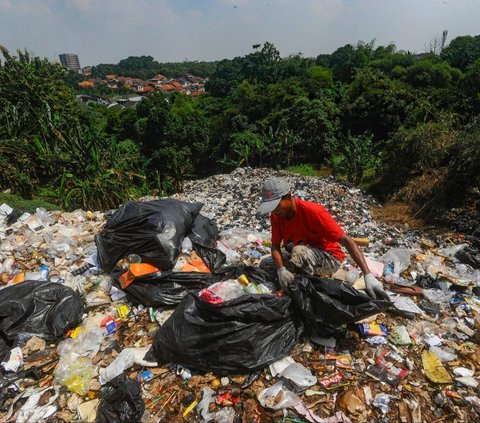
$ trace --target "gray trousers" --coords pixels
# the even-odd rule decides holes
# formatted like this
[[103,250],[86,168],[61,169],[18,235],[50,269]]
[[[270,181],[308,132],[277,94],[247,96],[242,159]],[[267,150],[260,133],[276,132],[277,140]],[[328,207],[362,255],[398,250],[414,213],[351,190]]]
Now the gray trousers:
[[[340,267],[341,262],[329,253],[315,248],[302,245],[294,246],[291,253],[283,250],[282,255],[285,267],[293,273],[301,274],[301,273],[318,276],[329,276],[334,273]],[[261,260],[259,267],[272,275],[276,275],[276,266],[271,255]]]

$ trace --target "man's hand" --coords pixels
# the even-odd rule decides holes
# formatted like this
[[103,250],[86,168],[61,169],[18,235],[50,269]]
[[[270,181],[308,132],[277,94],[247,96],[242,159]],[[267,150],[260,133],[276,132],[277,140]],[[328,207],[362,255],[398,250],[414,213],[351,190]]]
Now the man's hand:
[[367,273],[364,277],[365,284],[367,293],[372,299],[376,300],[380,300],[391,301],[387,293],[384,291],[382,283],[376,279],[372,273]]
[[280,285],[284,291],[288,291],[288,287],[290,283],[294,280],[295,277],[294,274],[289,271],[283,266],[277,270],[277,273]]

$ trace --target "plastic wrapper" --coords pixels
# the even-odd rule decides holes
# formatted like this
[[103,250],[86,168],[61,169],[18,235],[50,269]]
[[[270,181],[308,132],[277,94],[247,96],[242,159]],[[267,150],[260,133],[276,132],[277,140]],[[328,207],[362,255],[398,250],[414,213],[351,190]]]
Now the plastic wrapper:
[[78,355],[74,353],[70,353],[62,356],[55,370],[55,379],[65,386],[71,391],[79,395],[84,395],[88,392],[91,380],[93,379],[94,370],[92,362],[90,358]]
[[96,423],[122,423],[139,422],[144,412],[145,408],[141,393],[141,386],[139,382],[135,380],[127,378],[123,373],[115,378],[110,382],[111,390],[102,398],[97,411]]
[[20,284],[6,287],[0,291],[0,361],[4,361],[9,358],[10,350],[17,339],[25,340],[33,336],[43,337],[47,342],[53,342],[60,338],[69,330],[74,328],[80,323],[84,309],[80,296],[70,288],[62,285],[40,281],[25,281]]
[[140,256],[143,262],[149,263],[163,270],[169,270],[173,267],[181,249],[182,241],[191,228],[202,206],[201,204],[184,202],[172,199],[162,199],[148,202],[138,202],[130,201],[123,205],[110,217],[101,233],[95,236],[95,242],[97,247],[99,264],[103,270],[108,272],[112,270],[117,261],[129,254],[136,254]]
[[310,335],[327,337],[334,333],[339,326],[345,323],[352,323],[366,318],[390,308],[391,303],[387,301],[373,300],[365,293],[357,290],[345,283],[330,279],[324,279],[312,276],[306,277],[296,276],[294,283],[290,284],[290,290],[293,301],[304,321],[306,330]]

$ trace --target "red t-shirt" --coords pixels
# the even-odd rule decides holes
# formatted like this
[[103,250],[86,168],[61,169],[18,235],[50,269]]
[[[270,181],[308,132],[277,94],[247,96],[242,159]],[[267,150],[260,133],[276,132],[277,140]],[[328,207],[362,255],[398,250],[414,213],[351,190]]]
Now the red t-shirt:
[[345,255],[338,241],[344,232],[324,207],[318,204],[295,198],[296,212],[292,219],[287,219],[274,214],[270,214],[272,233],[272,243],[275,244],[287,243],[291,241],[295,245],[301,244],[319,249],[330,253],[340,261],[344,261]]

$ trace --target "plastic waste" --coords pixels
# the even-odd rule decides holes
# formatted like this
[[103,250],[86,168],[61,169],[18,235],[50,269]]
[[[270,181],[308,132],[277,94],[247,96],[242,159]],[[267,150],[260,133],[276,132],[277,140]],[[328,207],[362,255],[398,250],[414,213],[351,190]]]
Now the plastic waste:
[[474,375],[474,371],[470,369],[463,367],[458,367],[453,370],[454,375],[460,377],[471,377]]
[[[303,324],[292,317],[290,297],[278,297],[271,295],[243,295],[238,298],[218,304],[211,304],[194,294],[187,294],[171,316],[156,333],[153,349],[155,356],[159,362],[173,361],[192,368],[220,373],[241,372],[248,373],[261,369],[289,353],[303,332]],[[245,273],[245,268],[238,275]],[[254,279],[248,274],[249,280]]]
[[457,244],[459,245],[455,245],[444,248],[438,250],[438,254],[444,257],[450,257],[454,256],[460,251],[464,248],[468,246],[468,244]]
[[295,362],[292,357],[288,356],[287,356],[271,364],[270,365],[269,367],[272,377],[274,377],[281,373],[291,364],[295,363]]
[[[43,421],[57,412],[57,406],[53,405],[58,397],[58,389],[55,387],[48,387],[46,388],[28,388],[26,392],[23,394],[23,398],[28,398],[24,405],[21,407],[16,416],[15,421],[19,423],[26,423]],[[46,398],[48,398],[47,402],[40,405],[39,403],[41,399],[47,391],[52,391],[52,394]]]
[[419,314],[423,314],[423,312],[414,301],[410,298],[404,296],[393,294],[389,294],[390,299],[392,300],[393,304],[396,309],[410,313]]
[[317,384],[317,376],[313,375],[311,371],[299,363],[292,363],[281,372],[280,375],[283,378],[292,381],[299,390],[302,391],[313,385]]
[[[410,264],[410,258],[412,254],[412,251],[407,249],[401,248],[392,248],[380,259],[386,264],[393,263],[393,268],[391,274],[385,274],[387,281],[392,282],[396,282],[400,276],[400,273],[407,269]],[[388,270],[386,266],[385,271]]]
[[390,336],[393,342],[398,345],[410,345],[412,342],[405,326],[401,325],[399,326],[395,326],[392,330]]
[[216,412],[214,416],[214,422],[217,423],[233,423],[235,418],[236,413],[234,409],[230,407],[226,407]]
[[192,252],[193,246],[192,242],[189,237],[185,237],[182,242],[181,251],[184,254],[190,254],[191,250]]
[[211,292],[218,296],[224,301],[229,301],[240,297],[246,294],[245,293],[244,286],[239,283],[238,281],[234,280],[228,280],[226,281],[218,282],[214,284],[207,288]]
[[476,388],[479,386],[479,382],[477,380],[470,376],[471,377],[456,377],[455,380],[465,386],[470,387],[475,389]]
[[199,403],[197,407],[197,412],[202,418],[205,423],[207,423],[214,419],[215,413],[209,412],[209,404],[214,402],[214,391],[209,387],[202,387],[202,398]]
[[121,351],[120,353],[110,365],[101,372],[99,379],[100,383],[103,385],[110,381],[119,375],[123,373],[123,371],[131,367],[136,363],[140,364],[143,366],[156,366],[158,363],[145,361],[144,358],[150,347],[144,347],[142,348],[127,348]]
[[26,341],[29,337],[36,336],[44,338],[48,342],[52,342],[63,336],[66,332],[79,324],[84,310],[80,296],[68,287],[58,284],[40,281],[25,281],[20,284],[6,287],[0,290],[0,309],[2,313],[0,317],[0,361],[5,361],[14,345],[15,340],[21,337]]
[[97,423],[116,423],[139,422],[145,410],[145,406],[141,394],[141,384],[136,380],[127,378],[123,373],[112,380],[109,384],[112,389],[105,394],[100,403],[98,408],[96,420]]
[[98,351],[104,339],[104,333],[100,327],[88,328],[87,330],[83,325],[79,331],[79,335],[75,338],[68,338],[60,342],[57,348],[57,352],[62,356],[67,354],[74,353],[80,356],[84,356],[93,357]]
[[189,231],[202,206],[201,204],[188,203],[173,199],[163,199],[147,202],[138,202],[130,201],[122,205],[108,220],[102,232],[95,236],[95,242],[97,247],[99,263],[104,271],[111,272],[117,261],[129,254],[136,254],[142,257],[142,261],[153,265],[163,270],[168,270],[172,269],[180,252],[183,239]]
[[438,289],[426,289],[423,291],[426,299],[431,302],[437,304],[448,304],[451,298],[454,294],[452,293],[447,293],[442,290]]
[[190,230],[187,234],[187,236],[193,243],[197,243],[207,247],[214,247],[219,235],[218,228],[214,220],[204,216],[202,214],[198,214],[195,219]]
[[455,360],[458,358],[457,354],[445,350],[437,346],[431,346],[430,349],[433,353],[437,355],[442,362],[446,362]]
[[388,394],[377,394],[373,400],[372,399],[372,404],[373,406],[378,408],[381,410],[382,414],[387,414],[388,410],[388,404],[390,403],[392,396]]
[[348,284],[353,285],[359,277],[360,275],[360,271],[356,268],[354,267],[347,272],[345,276],[345,280]]
[[226,258],[226,264],[230,265],[231,264],[236,264],[240,262],[241,260],[241,255],[234,250],[225,245],[222,241],[218,241],[216,245],[216,248],[224,253]]
[[16,372],[18,369],[23,363],[23,357],[22,350],[18,347],[14,347],[10,352],[10,356],[7,362],[0,362],[6,372]]
[[422,361],[426,376],[430,380],[435,383],[441,384],[446,383],[452,383],[452,379],[448,372],[442,364],[439,357],[435,353],[431,351],[424,350],[422,353]]
[[309,335],[318,335],[322,337],[328,337],[338,330],[339,326],[346,323],[352,323],[369,317],[387,309],[392,305],[389,301],[372,300],[368,295],[361,291],[357,290],[345,283],[330,279],[325,279],[311,276],[307,277],[297,275],[290,289],[292,298],[304,323]]
[[258,396],[258,400],[263,407],[269,408],[273,410],[280,410],[286,408],[293,407],[301,402],[301,399],[295,394],[284,387],[283,382],[280,381],[270,387],[263,390]]
[[90,383],[93,377],[94,371],[93,365],[90,358],[78,355],[74,353],[69,353],[62,356],[59,361],[55,370],[55,379],[60,383],[65,386],[71,391],[79,395],[84,395],[88,392]]

